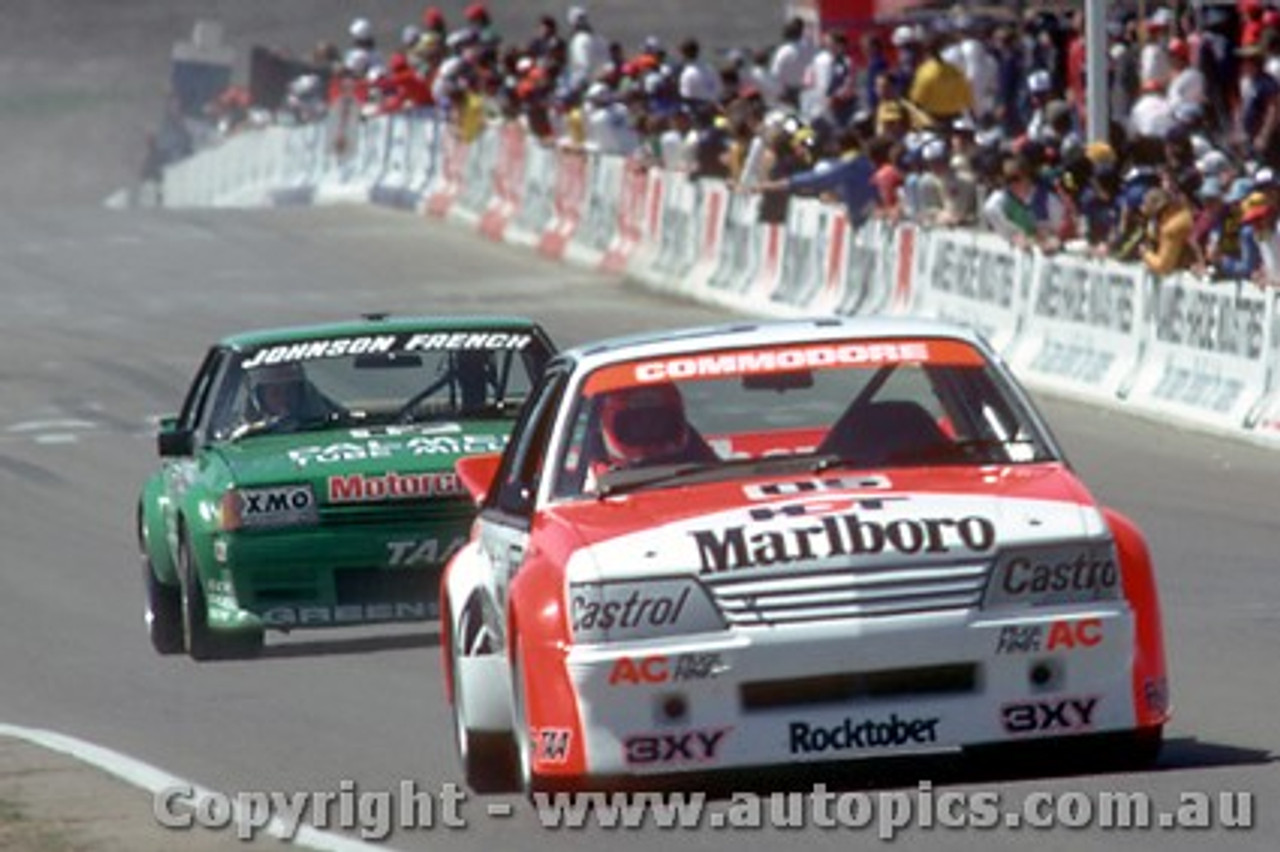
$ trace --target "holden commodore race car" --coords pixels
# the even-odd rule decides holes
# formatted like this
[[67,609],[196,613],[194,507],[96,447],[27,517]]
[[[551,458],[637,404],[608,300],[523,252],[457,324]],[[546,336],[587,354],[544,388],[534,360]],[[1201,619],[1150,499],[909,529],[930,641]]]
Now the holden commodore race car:
[[554,349],[543,329],[527,319],[502,317],[396,318],[373,314],[360,321],[237,334],[210,347],[190,387],[180,414],[161,420],[157,447],[164,464],[143,484],[136,514],[150,641],[160,654],[187,652],[196,659],[252,656],[262,648],[265,630],[435,619],[440,572],[448,556],[464,543],[475,508],[453,469],[456,461],[467,454],[502,450],[520,408]]
[[865,318],[765,322],[606,341],[563,352],[550,362],[503,452],[461,459],[458,474],[480,503],[469,541],[446,565],[441,595],[442,649],[458,750],[467,780],[478,791],[597,788],[688,781],[690,773],[960,751],[1039,740],[1153,761],[1170,711],[1156,579],[1143,535],[1126,516],[1098,504],[1073,471],[1032,403],[985,341],[959,326],[926,321]]

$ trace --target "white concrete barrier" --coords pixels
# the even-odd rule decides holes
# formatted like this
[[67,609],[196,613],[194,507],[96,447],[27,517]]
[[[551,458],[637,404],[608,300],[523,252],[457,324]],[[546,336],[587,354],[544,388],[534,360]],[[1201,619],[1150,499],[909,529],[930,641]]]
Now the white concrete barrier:
[[377,202],[476,227],[492,239],[532,248],[552,258],[633,276],[664,292],[766,314],[916,314],[962,322],[985,334],[1022,377],[1045,389],[1280,446],[1280,294],[1245,283],[1207,283],[1182,274],[1156,281],[1139,265],[1017,250],[991,233],[871,220],[851,230],[840,207],[810,199],[793,199],[786,226],[759,224],[757,196],[616,158],[542,145],[512,123],[485,131],[472,143],[463,143],[448,125],[428,114],[361,119],[354,108],[338,107],[324,124],[240,133],[165,171],[164,202],[168,207]]

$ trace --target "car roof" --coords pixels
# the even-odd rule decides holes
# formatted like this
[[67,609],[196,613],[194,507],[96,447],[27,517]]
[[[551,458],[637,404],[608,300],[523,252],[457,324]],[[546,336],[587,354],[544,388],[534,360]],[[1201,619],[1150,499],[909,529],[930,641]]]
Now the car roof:
[[324,337],[335,337],[379,333],[400,333],[424,331],[461,332],[498,329],[525,329],[539,332],[542,337],[547,337],[535,321],[525,317],[497,315],[445,316],[393,316],[382,314],[369,314],[353,320],[243,331],[223,338],[220,345],[237,350],[251,349],[267,344],[295,342]]
[[596,341],[568,349],[561,353],[561,358],[573,361],[582,369],[591,369],[614,362],[686,352],[821,341],[834,339],[941,338],[955,339],[970,343],[987,353],[992,352],[983,338],[970,327],[946,321],[906,317],[868,315],[855,317],[825,317],[777,320],[747,320],[731,323],[654,331]]

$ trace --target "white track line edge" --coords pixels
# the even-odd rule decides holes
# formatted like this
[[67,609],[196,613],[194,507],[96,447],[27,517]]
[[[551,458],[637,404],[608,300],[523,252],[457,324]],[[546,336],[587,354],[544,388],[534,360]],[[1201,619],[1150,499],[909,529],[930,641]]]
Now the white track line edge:
[[[200,801],[216,794],[210,789],[173,775],[159,768],[116,751],[77,738],[52,731],[0,723],[0,736],[17,739],[68,755],[155,795],[168,788],[185,785],[194,791],[194,800]],[[299,826],[294,838],[286,838],[283,823],[274,817],[262,831],[273,837],[301,847],[329,852],[396,852],[385,845],[373,845],[341,835],[316,829],[305,825]]]

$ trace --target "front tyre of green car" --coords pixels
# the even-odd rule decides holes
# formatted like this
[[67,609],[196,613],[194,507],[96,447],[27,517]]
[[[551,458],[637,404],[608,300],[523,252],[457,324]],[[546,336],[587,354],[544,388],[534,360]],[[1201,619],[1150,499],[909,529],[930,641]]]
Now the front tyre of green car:
[[181,600],[183,633],[187,652],[193,660],[202,661],[251,658],[260,655],[264,643],[263,630],[225,632],[214,630],[208,625],[208,604],[189,540],[184,533],[180,539],[178,554],[178,569],[182,579],[182,593]]

